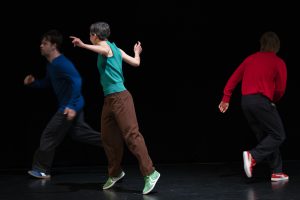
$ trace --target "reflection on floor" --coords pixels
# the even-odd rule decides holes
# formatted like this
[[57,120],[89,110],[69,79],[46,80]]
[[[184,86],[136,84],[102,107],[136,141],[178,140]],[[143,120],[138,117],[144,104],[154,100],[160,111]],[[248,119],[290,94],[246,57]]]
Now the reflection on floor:
[[161,177],[153,191],[147,195],[141,195],[144,184],[143,178],[140,174],[137,166],[124,166],[124,171],[126,171],[126,175],[122,181],[117,183],[113,188],[103,191],[102,186],[106,180],[106,166],[71,168],[63,168],[53,169],[52,178],[48,180],[30,177],[25,170],[4,170],[0,171],[0,199],[3,200],[69,200],[77,200],[81,199],[86,200],[152,200],[197,200],[202,199],[209,200],[224,199],[233,200],[237,199],[242,200],[257,200],[262,199],[267,200],[296,199],[300,199],[300,161],[287,161],[284,163],[287,175],[291,176],[289,181],[271,182],[267,167],[262,164],[256,166],[253,176],[251,179],[245,177],[242,165],[241,163],[205,163],[165,164],[157,165],[156,169],[161,173]]

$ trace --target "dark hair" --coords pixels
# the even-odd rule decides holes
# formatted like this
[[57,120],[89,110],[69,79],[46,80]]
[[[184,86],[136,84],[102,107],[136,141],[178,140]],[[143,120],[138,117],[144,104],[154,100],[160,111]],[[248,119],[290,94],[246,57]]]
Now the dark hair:
[[48,31],[42,35],[42,39],[44,39],[48,41],[53,44],[56,44],[56,47],[60,52],[61,50],[63,40],[63,36],[60,31],[56,30],[57,29],[53,29]]
[[270,52],[270,51],[273,52],[277,53],[279,51],[280,47],[280,40],[276,33],[269,31],[270,32],[265,32],[261,37],[260,39],[261,51]]
[[110,35],[110,26],[105,22],[98,22],[91,24],[90,29],[90,33],[92,34],[96,34],[97,37],[102,40],[106,40]]

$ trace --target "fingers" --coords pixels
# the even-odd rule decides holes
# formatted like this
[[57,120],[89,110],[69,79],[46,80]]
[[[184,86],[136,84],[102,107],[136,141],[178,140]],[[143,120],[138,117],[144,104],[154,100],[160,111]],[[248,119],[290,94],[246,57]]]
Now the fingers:
[[31,75],[27,75],[24,80],[24,84],[27,85],[33,82],[34,81],[34,77]]
[[227,109],[222,107],[220,108],[220,112],[225,113]]
[[220,111],[220,112],[225,113],[227,110],[229,106],[229,104],[227,103],[221,102],[218,107]]
[[219,105],[219,111],[222,113],[224,113],[224,111],[223,107]]
[[138,51],[140,53],[142,50],[141,44],[139,40],[134,46],[134,51]]
[[73,120],[74,119],[76,115],[76,111],[67,107],[64,109],[64,116],[65,114],[68,120]]
[[226,111],[226,107],[221,105],[220,107],[219,105],[219,108],[220,112],[224,113]]
[[64,113],[62,114],[67,115],[68,113],[69,108],[65,108],[64,111]]
[[78,38],[74,36],[70,36],[68,37],[72,39],[73,46],[76,47],[76,46],[78,42],[79,38]]
[[139,47],[138,46],[140,47],[141,46],[141,42],[139,41],[137,41],[135,45],[135,47]]
[[26,76],[23,82],[24,82],[24,85],[27,85],[28,80],[28,76]]
[[137,46],[141,48],[141,42],[139,40],[137,44],[139,45]]

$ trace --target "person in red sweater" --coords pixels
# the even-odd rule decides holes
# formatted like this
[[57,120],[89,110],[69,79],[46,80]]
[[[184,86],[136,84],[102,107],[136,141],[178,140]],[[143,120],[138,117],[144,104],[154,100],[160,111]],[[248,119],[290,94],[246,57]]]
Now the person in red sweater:
[[244,114],[249,124],[257,139],[258,143],[255,147],[247,151],[243,151],[243,155],[244,169],[247,177],[251,178],[253,169],[256,164],[264,160],[267,160],[271,169],[271,181],[275,181],[288,180],[289,178],[282,170],[282,160],[279,148],[285,139],[286,137],[285,130],[282,121],[275,104],[281,99],[285,92],[287,79],[287,71],[285,61],[276,55],[280,48],[280,40],[277,34],[273,32],[265,32],[260,39],[260,51],[256,52],[249,56],[241,63],[228,80],[225,86],[222,99],[218,107],[219,107],[220,112],[225,113],[228,109],[231,96],[237,84],[241,82],[241,91],[242,95],[241,102],[241,106]]

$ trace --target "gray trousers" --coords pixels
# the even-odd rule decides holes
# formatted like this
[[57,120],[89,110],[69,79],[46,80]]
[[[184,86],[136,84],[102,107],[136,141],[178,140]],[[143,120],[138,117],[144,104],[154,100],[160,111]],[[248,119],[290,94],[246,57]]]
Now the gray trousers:
[[49,122],[41,135],[39,148],[35,152],[32,167],[33,169],[37,169],[41,171],[46,173],[50,173],[50,172],[54,157],[56,148],[63,140],[65,138],[66,134],[70,134],[71,138],[75,140],[96,146],[102,146],[100,133],[92,129],[84,120],[84,115],[83,111],[77,112],[77,115],[72,121],[68,120],[64,114],[58,111],[57,111]]

